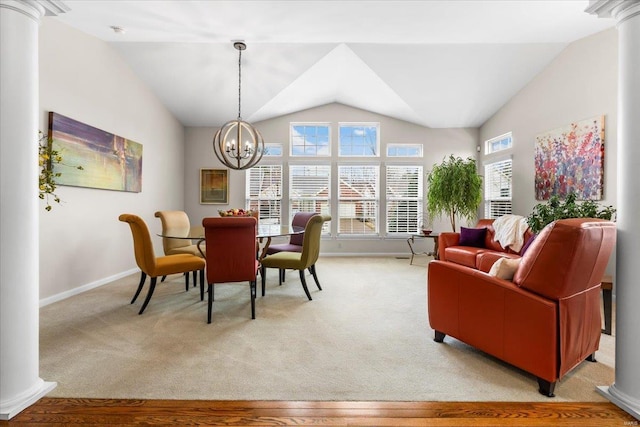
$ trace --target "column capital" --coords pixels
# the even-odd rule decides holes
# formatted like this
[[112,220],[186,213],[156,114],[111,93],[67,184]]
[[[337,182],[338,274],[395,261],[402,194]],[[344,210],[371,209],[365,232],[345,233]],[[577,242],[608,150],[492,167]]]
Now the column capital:
[[601,18],[614,18],[617,22],[619,24],[624,21],[635,16],[640,15],[640,0],[590,0],[589,5],[585,10],[585,12],[596,15]]
[[67,12],[71,10],[62,0],[0,0],[0,8],[12,10],[23,14],[38,22],[45,16],[55,16],[61,13]]

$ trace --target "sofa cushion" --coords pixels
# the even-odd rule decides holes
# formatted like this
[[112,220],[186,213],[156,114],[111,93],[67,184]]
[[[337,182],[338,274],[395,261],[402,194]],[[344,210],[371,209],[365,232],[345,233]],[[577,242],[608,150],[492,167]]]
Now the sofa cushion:
[[485,248],[485,238],[487,230],[486,228],[469,228],[461,227],[460,235],[459,246],[468,246],[481,248]]
[[[454,246],[445,248],[443,260],[447,261],[462,265],[473,268],[475,269],[476,261],[476,257],[480,254],[487,251],[487,249],[467,246]],[[442,252],[441,255],[442,258]]]
[[533,242],[535,239],[537,235],[533,233],[525,243],[522,248],[520,252],[520,256],[524,256],[524,255],[526,251]]
[[476,260],[475,269],[488,273],[497,260],[501,258],[508,258],[513,259],[520,258],[520,256],[516,254],[511,253],[488,250],[488,251],[481,253],[477,255]]
[[504,257],[497,260],[493,265],[489,271],[488,275],[494,276],[498,278],[511,281],[520,264],[521,258],[508,258]]

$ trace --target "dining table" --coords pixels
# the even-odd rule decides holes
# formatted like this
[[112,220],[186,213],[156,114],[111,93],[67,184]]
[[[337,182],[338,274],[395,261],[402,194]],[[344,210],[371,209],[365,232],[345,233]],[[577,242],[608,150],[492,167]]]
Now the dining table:
[[[262,247],[259,254],[258,259],[261,260],[266,256],[267,250],[270,245],[273,238],[280,237],[284,237],[304,233],[305,228],[300,226],[287,225],[277,224],[259,223],[256,232],[256,237]],[[204,226],[195,226],[190,228],[189,232],[167,230],[157,235],[164,238],[183,239],[197,241],[197,247],[204,259],[206,257],[201,245],[205,240]]]

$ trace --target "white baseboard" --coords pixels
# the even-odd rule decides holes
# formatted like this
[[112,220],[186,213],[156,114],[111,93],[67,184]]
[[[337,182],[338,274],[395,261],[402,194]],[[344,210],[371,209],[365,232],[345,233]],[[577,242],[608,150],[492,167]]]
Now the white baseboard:
[[136,268],[135,268],[92,282],[84,285],[40,300],[39,305],[41,307],[54,303],[85,292],[98,287],[135,273],[140,271]]

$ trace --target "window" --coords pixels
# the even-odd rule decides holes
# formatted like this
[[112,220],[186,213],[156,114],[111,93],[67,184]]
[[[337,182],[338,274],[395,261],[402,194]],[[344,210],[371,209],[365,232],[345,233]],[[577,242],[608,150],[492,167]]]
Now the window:
[[327,124],[298,124],[292,123],[290,129],[291,151],[291,156],[330,156],[330,126]]
[[505,150],[512,148],[512,136],[511,132],[505,134],[489,140],[485,141],[485,154],[490,154]]
[[339,124],[339,156],[375,157],[379,155],[379,124],[375,123],[371,124]]
[[338,234],[371,235],[378,234],[379,174],[379,165],[338,165],[339,178],[338,191]]
[[282,157],[283,153],[283,144],[281,143],[265,143],[265,147],[264,154],[262,154],[266,157]]
[[282,165],[259,165],[247,170],[246,192],[247,196],[246,205],[246,209],[259,210],[260,223],[271,224],[280,224],[281,212],[282,188]]
[[508,159],[485,164],[485,218],[497,218],[503,215],[512,213],[512,159]]
[[420,144],[387,144],[387,157],[423,157],[423,146]]
[[[289,179],[290,185],[289,198],[290,210],[289,208],[290,220],[291,221],[296,212],[315,212],[330,215],[330,205],[331,195],[330,191],[331,183],[331,165],[291,165],[289,169]],[[328,231],[328,223],[324,224],[325,231]]]
[[423,174],[423,170],[422,166],[387,166],[386,171],[386,193],[387,233],[413,233],[417,232],[418,226],[418,217],[422,215]]

